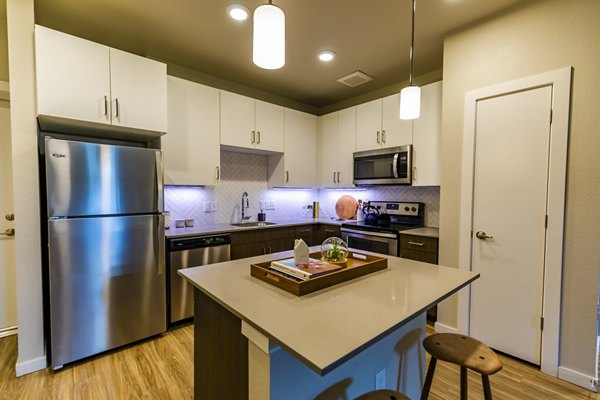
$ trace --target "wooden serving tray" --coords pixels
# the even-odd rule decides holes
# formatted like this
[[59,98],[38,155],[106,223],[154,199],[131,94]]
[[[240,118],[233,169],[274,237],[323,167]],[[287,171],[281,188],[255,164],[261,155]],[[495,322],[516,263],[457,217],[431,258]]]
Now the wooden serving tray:
[[[273,260],[261,263],[251,264],[251,276],[255,277],[270,284],[278,287],[297,296],[302,296],[344,282],[381,270],[386,269],[389,261],[385,258],[349,251],[347,266],[340,270],[304,281],[298,281],[278,274],[269,270],[270,265]],[[321,259],[321,252],[310,253],[311,258]]]

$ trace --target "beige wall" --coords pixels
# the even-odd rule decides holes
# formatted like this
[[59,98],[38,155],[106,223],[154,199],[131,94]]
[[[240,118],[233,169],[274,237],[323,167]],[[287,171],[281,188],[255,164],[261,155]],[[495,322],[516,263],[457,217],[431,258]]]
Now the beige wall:
[[[7,24],[6,15],[3,9],[0,13],[0,81],[8,81],[8,51],[7,28]],[[0,1],[0,7],[6,6],[5,1]]]
[[[444,80],[442,138],[442,174],[440,234],[440,264],[458,266],[461,159],[465,92],[476,89],[568,66],[574,67],[572,87],[571,112],[567,180],[565,242],[560,349],[560,365],[589,376],[595,376],[596,312],[600,258],[600,182],[598,170],[600,166],[600,112],[600,2],[596,0],[549,0],[529,3],[448,36],[444,45]],[[440,323],[456,327],[456,305],[451,301],[440,307]]]

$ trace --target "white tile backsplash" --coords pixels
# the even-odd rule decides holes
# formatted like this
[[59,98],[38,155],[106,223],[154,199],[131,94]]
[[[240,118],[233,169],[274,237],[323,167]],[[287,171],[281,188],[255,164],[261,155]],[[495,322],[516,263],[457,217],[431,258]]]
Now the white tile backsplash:
[[[241,194],[245,191],[249,194],[250,207],[247,211],[252,220],[256,220],[259,210],[259,201],[271,201],[275,203],[275,210],[266,210],[267,220],[306,217],[310,217],[311,213],[305,207],[318,199],[320,203],[320,217],[335,217],[335,204],[341,196],[347,194],[364,201],[369,200],[418,201],[426,204],[425,225],[439,228],[440,187],[378,186],[366,189],[348,189],[344,190],[318,189],[268,189],[267,184],[267,157],[260,155],[221,151],[221,183],[215,187],[165,186],[165,210],[171,210],[172,220],[194,218],[197,225],[219,224],[240,221]],[[217,212],[204,212],[204,201],[216,202]]]

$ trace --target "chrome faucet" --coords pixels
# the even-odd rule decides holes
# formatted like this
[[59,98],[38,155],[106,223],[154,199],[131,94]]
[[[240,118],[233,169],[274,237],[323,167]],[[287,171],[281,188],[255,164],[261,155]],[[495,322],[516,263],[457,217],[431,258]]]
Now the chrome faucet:
[[245,216],[245,209],[249,207],[249,203],[248,194],[247,192],[243,192],[241,200],[241,222],[244,222],[250,218],[250,216]]

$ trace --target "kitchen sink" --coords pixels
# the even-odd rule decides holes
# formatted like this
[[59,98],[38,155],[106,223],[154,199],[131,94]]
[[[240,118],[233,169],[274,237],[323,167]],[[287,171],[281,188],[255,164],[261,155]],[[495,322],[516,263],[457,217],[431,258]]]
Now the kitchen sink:
[[265,226],[276,225],[276,223],[272,222],[266,222],[263,221],[259,222],[250,222],[234,223],[230,224],[230,225],[238,227],[256,227]]

